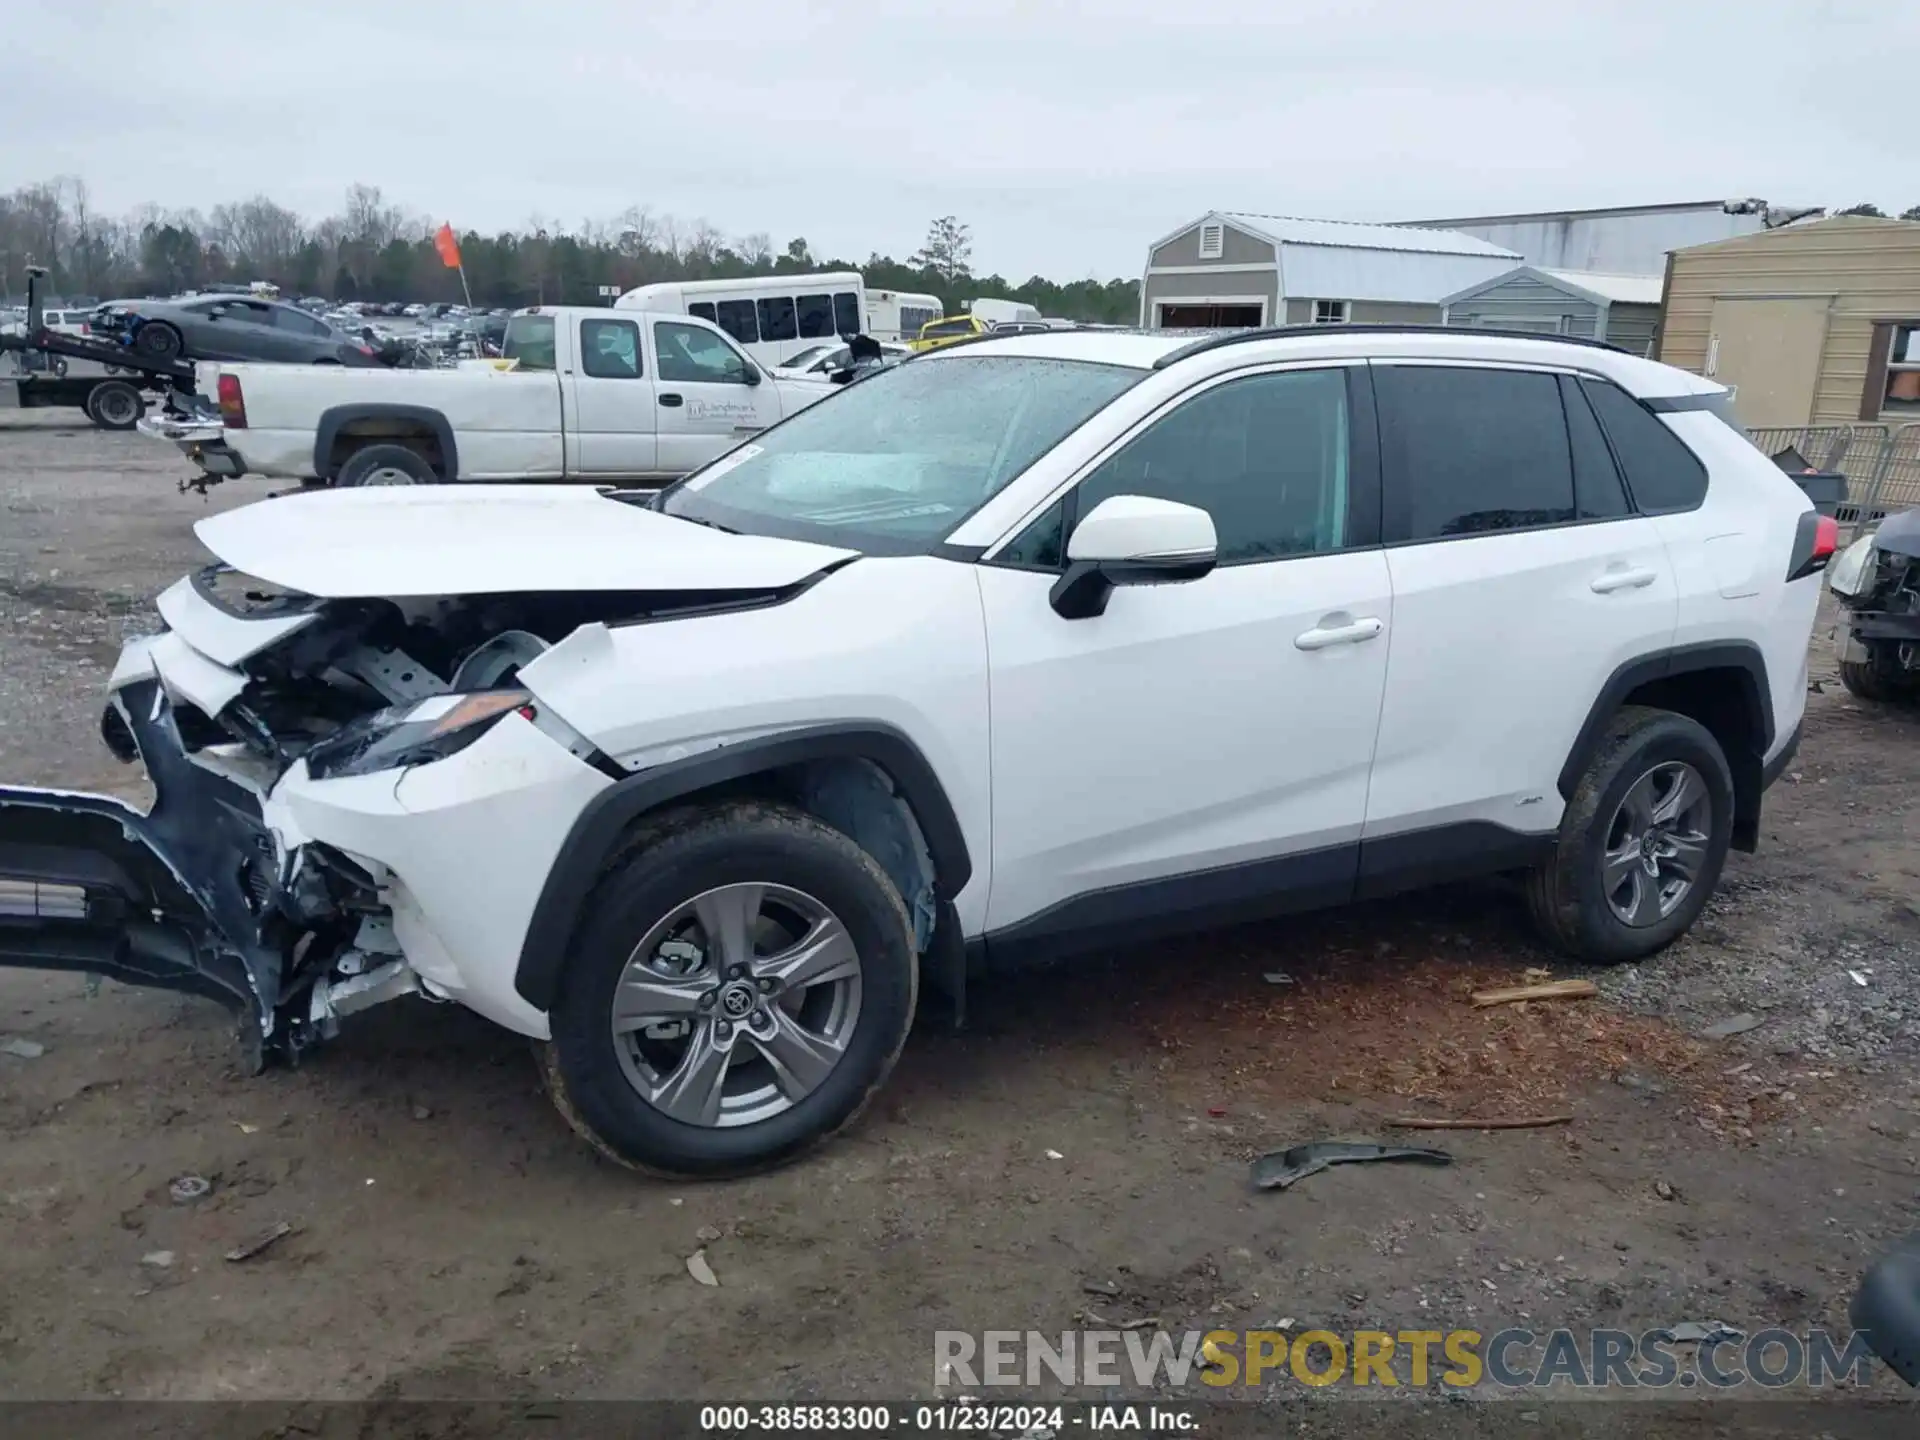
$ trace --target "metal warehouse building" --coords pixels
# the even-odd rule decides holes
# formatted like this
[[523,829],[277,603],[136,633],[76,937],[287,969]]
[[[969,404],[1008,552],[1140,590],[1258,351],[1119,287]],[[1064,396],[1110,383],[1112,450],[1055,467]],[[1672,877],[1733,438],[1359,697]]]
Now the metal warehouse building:
[[1209,212],[1152,244],[1141,289],[1141,325],[1153,328],[1217,328],[1283,323],[1440,323],[1443,301],[1464,289],[1514,270],[1522,259],[1516,252],[1479,238],[1442,230],[1350,223],[1235,212]]
[[1406,226],[1456,231],[1516,251],[1528,266],[1623,275],[1662,275],[1669,251],[1758,233],[1820,212],[1816,207],[1774,206],[1761,199],[1740,199],[1409,221]]

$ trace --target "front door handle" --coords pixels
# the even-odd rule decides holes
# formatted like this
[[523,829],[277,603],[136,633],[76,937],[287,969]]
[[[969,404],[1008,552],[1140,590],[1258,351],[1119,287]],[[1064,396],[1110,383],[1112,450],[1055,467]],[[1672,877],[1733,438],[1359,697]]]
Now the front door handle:
[[1339,645],[1360,643],[1377,637],[1384,631],[1384,623],[1376,617],[1362,617],[1341,623],[1315,627],[1296,636],[1294,642],[1296,648],[1303,651],[1315,651]]
[[1610,568],[1591,582],[1590,588],[1594,593],[1603,595],[1629,589],[1643,588],[1651,584],[1658,578],[1655,570],[1649,568],[1620,566]]
[[684,403],[682,394],[674,392],[663,392],[658,395],[658,402],[661,406],[672,407],[679,407]]

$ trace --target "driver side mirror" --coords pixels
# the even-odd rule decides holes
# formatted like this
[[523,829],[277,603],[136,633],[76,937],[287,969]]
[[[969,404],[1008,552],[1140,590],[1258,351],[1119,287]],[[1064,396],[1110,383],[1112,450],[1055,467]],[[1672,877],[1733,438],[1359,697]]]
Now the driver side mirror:
[[762,383],[762,375],[757,365],[749,361],[745,369],[744,383],[751,387],[756,387]]
[[1108,597],[1115,586],[1178,583],[1199,579],[1211,572],[1217,561],[1217,534],[1211,517],[1204,509],[1172,501],[1135,495],[1115,495],[1095,506],[1076,526],[1067,544],[1068,567],[1050,591],[1049,602],[1063,619],[1086,619],[1104,613]]

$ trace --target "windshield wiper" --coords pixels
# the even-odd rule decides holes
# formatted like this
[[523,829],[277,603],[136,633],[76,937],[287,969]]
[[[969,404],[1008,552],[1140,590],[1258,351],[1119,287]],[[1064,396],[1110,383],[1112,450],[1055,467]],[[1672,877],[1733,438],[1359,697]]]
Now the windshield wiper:
[[715,521],[683,513],[677,513],[672,517],[713,529],[722,533],[737,535],[742,533],[736,529],[722,525]]

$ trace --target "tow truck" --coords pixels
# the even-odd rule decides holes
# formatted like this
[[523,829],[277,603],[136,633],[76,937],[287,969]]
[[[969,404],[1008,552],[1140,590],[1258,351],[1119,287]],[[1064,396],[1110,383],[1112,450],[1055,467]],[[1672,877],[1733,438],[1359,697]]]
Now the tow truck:
[[[153,393],[189,409],[196,394],[194,364],[184,359],[160,359],[139,355],[128,346],[59,333],[46,327],[38,286],[47,273],[43,266],[28,269],[28,314],[23,333],[0,335],[0,352],[18,355],[19,374],[6,378],[16,392],[18,408],[74,407],[82,409],[95,425],[105,430],[132,431],[147,412],[147,395]],[[106,368],[104,374],[72,375],[61,362],[75,359],[87,360]],[[27,356],[44,355],[55,361],[44,374],[28,367]]]

